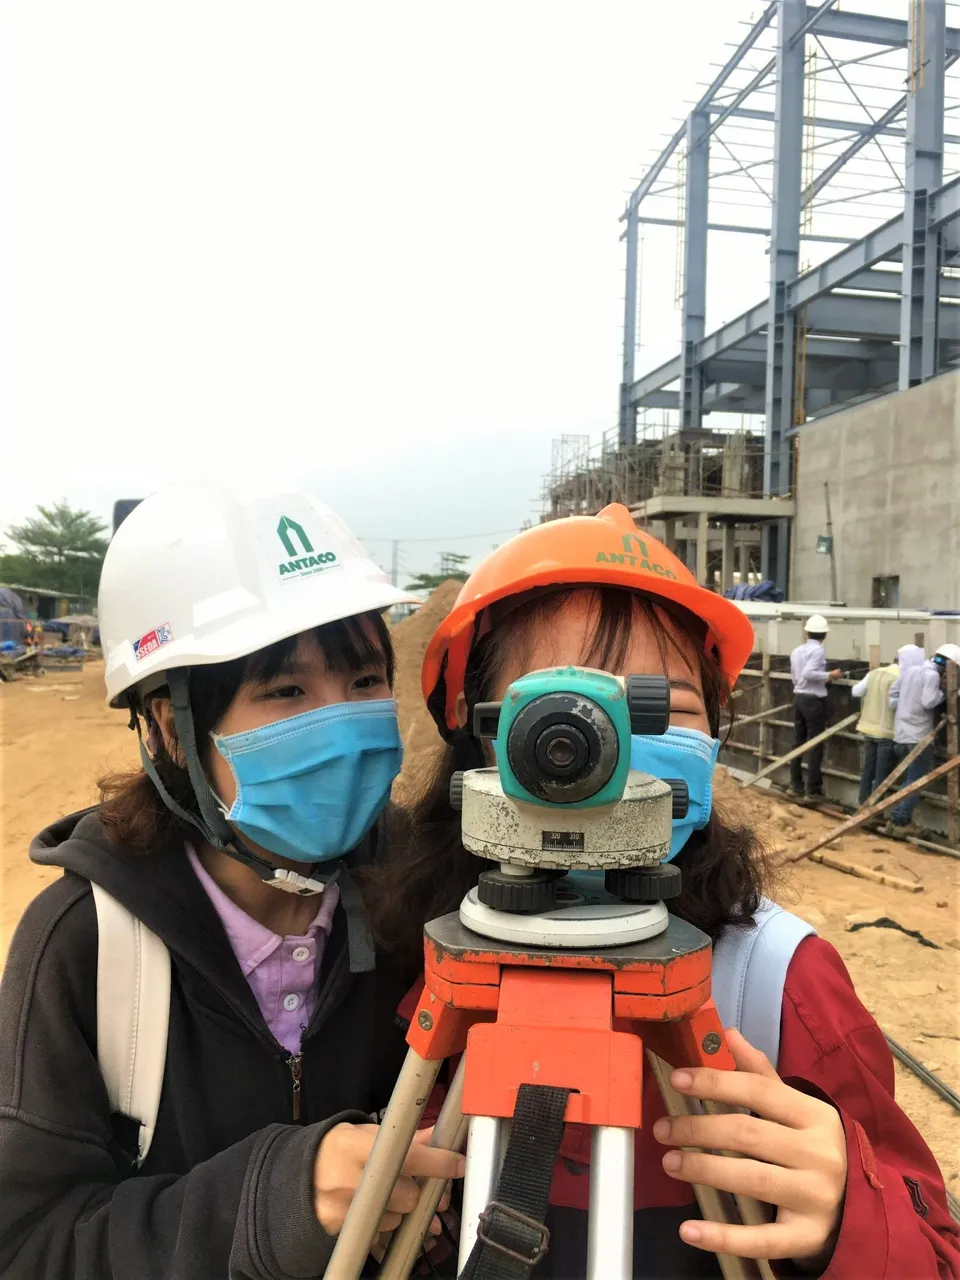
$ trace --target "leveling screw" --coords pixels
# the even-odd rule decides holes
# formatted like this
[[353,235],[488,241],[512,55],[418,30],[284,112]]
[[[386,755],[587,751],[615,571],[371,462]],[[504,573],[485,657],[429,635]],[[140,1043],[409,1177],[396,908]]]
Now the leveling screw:
[[433,1028],[433,1018],[426,1010],[419,1012],[418,1019],[418,1023],[422,1030],[428,1031]]
[[702,1039],[702,1047],[704,1052],[711,1055],[717,1053],[721,1047],[722,1041],[720,1035],[715,1032],[710,1032]]

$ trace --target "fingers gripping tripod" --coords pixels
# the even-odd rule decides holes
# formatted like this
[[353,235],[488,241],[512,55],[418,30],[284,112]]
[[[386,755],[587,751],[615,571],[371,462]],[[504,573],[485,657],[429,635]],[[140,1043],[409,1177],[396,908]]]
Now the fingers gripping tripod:
[[[707,935],[672,916],[658,899],[678,892],[679,873],[658,865],[667,852],[677,787],[629,770],[629,754],[604,752],[602,719],[595,715],[584,725],[582,689],[574,706],[544,699],[542,679],[528,701],[513,697],[509,726],[497,725],[500,770],[474,770],[463,778],[463,839],[467,849],[500,862],[500,872],[486,872],[456,912],[433,921],[425,929],[425,988],[407,1036],[409,1053],[325,1275],[328,1280],[357,1280],[444,1059],[464,1055],[434,1130],[433,1145],[460,1150],[469,1127],[458,1272],[466,1280],[526,1280],[550,1247],[544,1222],[553,1167],[565,1122],[593,1128],[586,1280],[631,1280],[633,1274],[634,1138],[642,1118],[643,1054],[647,1051],[671,1112],[689,1106],[670,1089],[664,1065],[735,1068],[710,993],[711,949]],[[395,1234],[380,1280],[406,1280],[445,1188],[441,1178],[424,1182],[419,1204]],[[538,765],[549,783],[593,781],[563,811],[563,831],[554,830],[549,797],[539,796],[537,806],[516,798],[517,788],[536,791]],[[656,727],[650,729],[652,677],[635,695],[628,730],[662,733],[669,704],[664,681]],[[606,869],[606,890],[590,893],[557,877],[568,864]],[[734,1221],[729,1199],[706,1187],[697,1192],[704,1217]],[[770,1274],[765,1265],[721,1256],[725,1280]],[[762,1221],[760,1205],[738,1198],[743,1221]],[[570,669],[552,674],[568,689],[580,676],[599,677]],[[636,709],[646,695],[646,722]],[[618,760],[622,776],[608,787]],[[491,714],[489,706],[477,708],[477,719]]]

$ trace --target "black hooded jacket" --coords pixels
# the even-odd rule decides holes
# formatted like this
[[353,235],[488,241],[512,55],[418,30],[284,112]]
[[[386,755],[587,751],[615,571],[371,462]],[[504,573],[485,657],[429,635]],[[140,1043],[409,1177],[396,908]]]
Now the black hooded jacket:
[[[0,990],[0,1274],[7,1280],[276,1280],[322,1275],[333,1245],[313,1214],[312,1165],[323,1134],[340,1121],[364,1122],[387,1104],[406,1047],[396,1009],[413,977],[381,958],[372,974],[349,974],[345,914],[338,908],[323,959],[315,1011],[303,1037],[299,1120],[294,1122],[291,1056],[270,1034],[211,902],[190,867],[182,845],[149,857],[124,854],[109,843],[95,808],[63,819],[42,832],[30,848],[33,861],[66,871],[27,908],[13,940]],[[145,1164],[134,1172],[127,1153],[131,1126],[112,1117],[98,1065],[96,1039],[97,923],[90,881],[102,886],[164,941],[172,956],[171,997],[166,1066],[155,1134]]]

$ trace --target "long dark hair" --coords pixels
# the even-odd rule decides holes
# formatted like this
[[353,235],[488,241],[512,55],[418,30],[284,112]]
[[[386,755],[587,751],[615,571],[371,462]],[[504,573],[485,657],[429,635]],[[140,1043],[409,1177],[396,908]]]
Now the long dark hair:
[[[370,924],[381,946],[410,962],[422,955],[422,926],[427,921],[456,908],[466,891],[475,884],[484,863],[464,849],[460,837],[460,820],[449,804],[449,782],[454,772],[486,765],[480,743],[464,728],[449,734],[446,746],[440,747],[410,811],[410,836],[367,879],[367,899]],[[700,681],[711,732],[718,736],[721,704],[732,705],[716,656],[705,651],[706,627],[687,610],[620,589],[572,587],[523,602],[473,646],[464,686],[469,725],[474,704],[491,699],[508,656],[523,653],[536,627],[548,624],[575,592],[590,591],[593,623],[589,642],[578,658],[582,665],[617,671],[626,660],[632,628],[640,626],[653,633],[664,669],[671,651],[691,667],[691,660],[678,635],[694,639],[696,671]],[[750,828],[731,825],[714,811],[706,828],[693,834],[676,860],[683,873],[683,894],[670,905],[675,913],[716,939],[726,925],[749,923],[757,910],[768,869],[764,850]]]
[[[113,842],[130,853],[149,854],[196,834],[195,829],[167,808],[149,776],[140,769],[130,772],[110,774],[99,780],[101,821]],[[190,702],[198,745],[202,753],[212,731],[222,719],[242,684],[249,682],[265,684],[288,669],[302,636],[294,635],[249,655],[226,662],[193,666],[189,673]],[[360,672],[372,665],[382,664],[390,687],[394,681],[395,657],[388,629],[378,612],[342,619],[316,628],[312,634],[324,655],[328,669],[338,673]],[[199,816],[199,808],[186,767],[169,754],[158,731],[151,733],[151,749],[158,774],[169,794],[184,811]],[[154,691],[143,703],[136,702],[132,709],[143,716],[149,734],[154,722],[150,707],[152,699],[165,693],[165,688]]]

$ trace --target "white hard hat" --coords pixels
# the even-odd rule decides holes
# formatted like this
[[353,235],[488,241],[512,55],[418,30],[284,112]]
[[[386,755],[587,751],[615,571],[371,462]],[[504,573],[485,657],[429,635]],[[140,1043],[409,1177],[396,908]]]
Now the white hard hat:
[[826,618],[819,614],[814,614],[808,618],[804,626],[805,633],[822,634],[827,634],[829,627]]
[[947,643],[937,648],[935,656],[943,657],[960,665],[960,645],[953,643]]
[[119,527],[107,551],[100,582],[99,615],[108,702],[122,706],[122,694],[138,685],[143,693],[162,684],[161,674],[173,668],[221,662],[248,655],[277,641],[333,621],[417,599],[394,587],[335,513],[306,491],[289,488],[253,492],[225,483],[194,481],[173,484],[141,502]]

